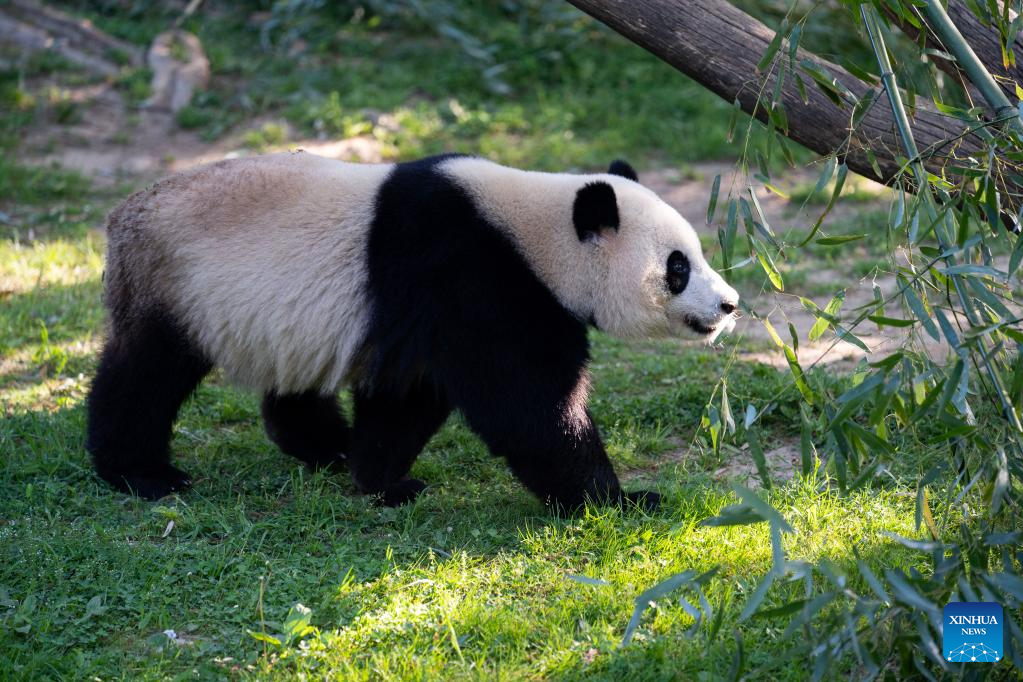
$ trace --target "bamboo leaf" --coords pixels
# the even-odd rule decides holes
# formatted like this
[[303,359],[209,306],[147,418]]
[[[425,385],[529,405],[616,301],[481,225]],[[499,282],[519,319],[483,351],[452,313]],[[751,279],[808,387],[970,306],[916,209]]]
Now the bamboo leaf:
[[942,268],[939,271],[946,275],[975,276],[988,276],[1003,280],[1007,280],[1008,274],[993,267],[971,264],[958,265]]
[[781,606],[770,609],[758,611],[754,615],[755,618],[778,619],[796,612],[800,610],[804,605],[808,603],[808,599],[798,599]]
[[999,448],[996,454],[996,471],[994,479],[992,483],[992,492],[990,504],[991,516],[997,514],[1009,488],[1010,482],[1008,467],[1008,461],[1004,449]]
[[931,536],[932,540],[939,541],[939,534],[930,509],[928,498],[927,489],[923,487],[922,504],[922,516],[925,523]]
[[770,337],[779,348],[785,347],[785,345],[781,338],[768,318],[764,318],[762,321]]
[[732,489],[749,508],[771,524],[778,527],[783,533],[794,533],[792,528],[776,509],[766,502],[755,492],[741,485],[733,484]]
[[734,629],[734,637],[736,645],[731,666],[727,678],[731,682],[738,682],[743,678],[742,674],[745,666],[745,661],[743,639],[740,629]]
[[815,241],[816,244],[824,246],[831,246],[844,244],[852,241],[856,241],[870,236],[866,234],[855,234],[853,235],[827,236],[818,238]]
[[722,384],[721,413],[721,419],[726,428],[729,433],[734,434],[736,431],[736,427],[728,398],[727,384],[723,379]]
[[811,424],[804,411],[801,407],[801,420],[802,424],[800,441],[801,455],[801,472],[803,476],[809,476],[812,471],[813,465],[813,456],[812,429]]
[[624,633],[621,646],[625,646],[629,644],[639,624],[644,611],[650,607],[652,603],[660,599],[689,582],[696,576],[696,571],[689,570],[674,575],[646,590],[635,599],[634,611]]
[[845,298],[846,292],[843,290],[835,295],[829,302],[824,310],[824,315],[818,316],[816,321],[808,333],[808,338],[812,341],[817,341],[829,327],[832,321],[836,319],[837,315],[840,310]]
[[707,225],[711,224],[713,221],[718,200],[718,196],[720,189],[721,175],[719,174],[715,176],[712,186],[710,200],[707,215]]
[[799,343],[799,339],[797,331],[795,327],[792,322],[788,322],[787,324],[792,342],[792,347],[794,351],[798,352]]
[[917,320],[910,320],[898,318],[892,318],[880,315],[871,315],[867,318],[881,326],[887,326],[901,328],[909,327],[915,325]]
[[784,30],[787,26],[787,22],[783,22],[782,26],[775,34],[761,59],[757,65],[757,70],[761,72],[765,70],[772,62],[781,45],[784,34]]
[[814,405],[816,401],[814,393],[807,382],[801,366],[793,349],[785,344],[782,344],[783,351],[797,387],[800,392],[809,405]]
[[836,404],[841,406],[830,422],[833,428],[841,424],[883,381],[884,375],[880,373],[874,373],[857,386],[844,393],[836,400]]
[[852,123],[854,128],[858,126],[862,119],[869,110],[872,105],[877,92],[876,90],[870,89],[859,100],[853,110]]
[[802,24],[797,24],[790,33],[789,38],[789,57],[793,62],[797,57],[802,29]]
[[781,274],[770,255],[766,251],[761,248],[755,248],[757,259],[772,285],[778,291],[784,291],[784,284]]
[[1007,270],[1009,276],[1014,275],[1023,259],[1023,236],[1017,236],[1015,247],[1014,247],[1009,261]]
[[698,525],[702,526],[717,527],[723,527],[737,525],[750,525],[765,522],[765,519],[759,514],[747,508],[736,511],[728,511],[724,510],[716,516],[701,520]]
[[843,97],[850,93],[835,78],[808,59],[805,59],[800,62],[800,66],[803,71],[808,74],[821,91],[836,105],[840,107],[843,106]]
[[935,309],[935,313],[938,320],[939,326],[949,344],[953,349],[958,350],[960,346],[960,341],[957,333],[943,312],[939,309]]
[[825,219],[830,213],[841,193],[847,176],[848,170],[847,164],[841,163],[837,169],[838,173],[833,191],[828,203],[823,211],[816,221],[807,237],[799,244],[800,247],[804,246],[812,240],[820,229]]
[[[748,190],[750,195],[753,207],[756,211],[760,223],[763,227],[763,230],[773,239],[775,238],[775,234],[770,226],[766,216],[756,195],[755,189],[751,185]],[[772,241],[772,246],[779,247],[776,243]]]
[[770,489],[771,485],[770,476],[765,455],[760,443],[756,429],[747,429],[746,435],[750,453],[755,465],[760,479],[765,489]]
[[836,169],[838,164],[836,155],[828,158],[828,159],[818,179],[811,196],[820,193],[831,179]]
[[739,617],[739,622],[742,622],[750,618],[757,610],[764,599],[774,580],[775,576],[774,572],[768,572],[761,580],[757,588],[751,596]]
[[926,310],[922,301],[905,279],[900,276],[899,279],[901,286],[900,288],[904,295],[906,301],[917,318],[923,325],[928,334],[936,341],[940,340],[940,334],[936,324]]
[[890,603],[891,599],[880,580],[864,561],[857,556],[857,565],[861,574],[864,578],[870,587],[882,602],[886,603]]
[[833,322],[835,329],[836,335],[844,341],[851,343],[867,353],[871,352],[870,351],[869,347],[857,336],[841,325]]
[[936,606],[931,602],[925,598],[911,585],[900,571],[888,570],[885,575],[897,598],[904,603],[925,612],[936,611]]
[[728,127],[726,137],[726,141],[730,143],[734,138],[734,133],[742,107],[739,99],[735,97],[733,104],[733,108]]

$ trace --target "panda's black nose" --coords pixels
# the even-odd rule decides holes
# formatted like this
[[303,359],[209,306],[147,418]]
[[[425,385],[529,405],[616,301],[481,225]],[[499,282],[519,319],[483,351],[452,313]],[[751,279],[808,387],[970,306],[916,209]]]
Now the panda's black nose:
[[722,302],[720,305],[720,309],[726,314],[730,314],[734,313],[736,309],[736,304],[729,302]]

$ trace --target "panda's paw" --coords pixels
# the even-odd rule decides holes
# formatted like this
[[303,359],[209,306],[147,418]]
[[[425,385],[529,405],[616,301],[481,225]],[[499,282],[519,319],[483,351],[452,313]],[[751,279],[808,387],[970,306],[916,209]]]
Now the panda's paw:
[[341,473],[347,469],[346,462],[346,454],[339,452],[336,453],[324,454],[313,456],[309,456],[306,460],[307,465],[315,471],[324,471],[327,473]]
[[426,484],[422,481],[418,479],[405,479],[373,494],[376,502],[379,504],[390,507],[396,507],[412,501],[426,488]]
[[654,512],[660,507],[661,496],[656,492],[644,490],[630,492],[623,492],[622,498],[623,506],[627,508],[633,506],[637,507],[647,512]]
[[169,464],[166,464],[134,472],[126,472],[101,476],[119,490],[147,500],[157,500],[173,493],[181,491],[189,487],[192,482],[191,477],[185,472]]

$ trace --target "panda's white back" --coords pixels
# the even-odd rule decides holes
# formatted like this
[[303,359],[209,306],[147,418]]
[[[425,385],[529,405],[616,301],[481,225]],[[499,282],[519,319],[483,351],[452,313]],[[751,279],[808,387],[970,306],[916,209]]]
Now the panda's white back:
[[111,253],[130,260],[133,250],[149,262],[135,264],[131,270],[149,272],[151,291],[132,292],[144,306],[153,300],[169,307],[211,361],[224,369],[230,381],[262,391],[285,393],[316,388],[329,393],[341,385],[362,341],[368,319],[365,250],[377,190],[393,166],[343,163],[304,153],[287,153],[223,162],[174,177],[142,194],[145,220],[117,235],[114,216],[111,221]]

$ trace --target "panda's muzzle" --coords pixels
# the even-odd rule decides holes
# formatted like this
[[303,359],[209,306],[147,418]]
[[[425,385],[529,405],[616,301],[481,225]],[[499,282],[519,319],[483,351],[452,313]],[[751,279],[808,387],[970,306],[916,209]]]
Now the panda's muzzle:
[[710,326],[706,325],[691,315],[687,315],[682,319],[690,329],[699,334],[706,335],[712,334],[716,330],[716,326]]
[[705,322],[693,315],[685,315],[683,318],[684,323],[695,333],[708,336],[716,333],[719,331],[730,331],[734,326],[734,321],[741,316],[737,304],[726,302],[720,303],[720,309],[723,314],[715,321],[709,324]]

